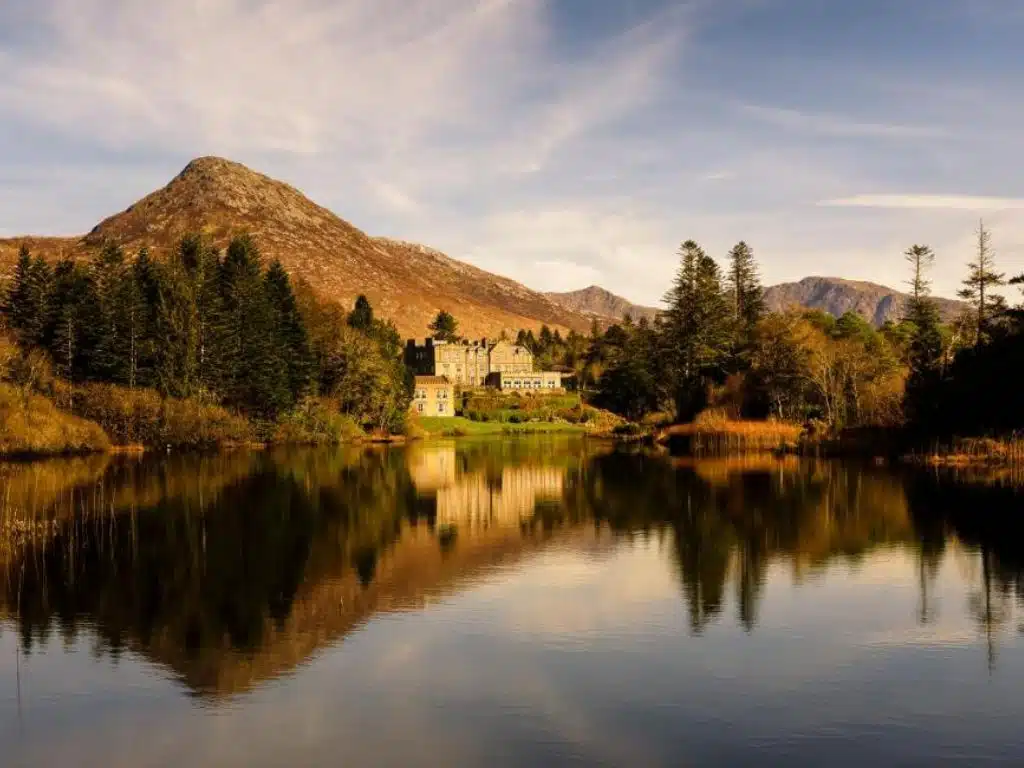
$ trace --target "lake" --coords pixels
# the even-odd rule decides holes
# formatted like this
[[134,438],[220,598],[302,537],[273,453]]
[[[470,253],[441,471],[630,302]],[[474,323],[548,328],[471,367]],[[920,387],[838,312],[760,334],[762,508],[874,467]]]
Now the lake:
[[0,761],[5,766],[215,765],[612,766],[749,765],[1023,765],[1024,747],[1024,512],[1010,477],[964,477],[855,464],[767,458],[689,460],[639,454],[576,437],[424,442],[403,447],[76,459],[0,466],[0,501],[4,530],[0,586]]

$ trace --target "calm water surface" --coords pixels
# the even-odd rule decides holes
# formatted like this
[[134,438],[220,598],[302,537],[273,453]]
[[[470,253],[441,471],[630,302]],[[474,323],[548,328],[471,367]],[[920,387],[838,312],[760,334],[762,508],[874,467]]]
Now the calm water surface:
[[403,448],[83,460],[0,466],[0,502],[5,530],[0,558],[0,762],[4,765],[497,765],[1024,765],[1024,513],[1019,495],[996,479],[981,483],[853,465],[760,459],[689,462],[617,452],[593,443],[566,438],[425,443]]

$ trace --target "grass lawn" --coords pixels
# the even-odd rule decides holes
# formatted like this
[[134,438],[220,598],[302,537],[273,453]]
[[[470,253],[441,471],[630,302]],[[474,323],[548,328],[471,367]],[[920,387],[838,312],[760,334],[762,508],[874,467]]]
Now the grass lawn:
[[461,417],[446,418],[427,417],[419,419],[419,425],[431,436],[441,436],[445,437],[553,433],[581,433],[586,431],[582,426],[572,424],[544,422],[513,424],[493,422],[477,422]]

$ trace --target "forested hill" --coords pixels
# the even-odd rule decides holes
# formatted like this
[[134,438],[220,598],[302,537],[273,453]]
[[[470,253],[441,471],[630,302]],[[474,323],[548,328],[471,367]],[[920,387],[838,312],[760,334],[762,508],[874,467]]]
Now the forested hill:
[[[838,318],[850,311],[855,311],[878,328],[887,321],[897,322],[905,315],[909,296],[885,286],[863,281],[856,281],[830,277],[808,277],[798,282],[775,285],[765,289],[765,300],[768,310],[781,311],[794,306],[822,310]],[[952,321],[966,308],[962,302],[937,297],[935,301],[944,320]]]
[[233,236],[248,232],[267,260],[279,259],[291,276],[305,278],[320,295],[350,308],[358,294],[367,294],[379,314],[392,320],[403,335],[422,337],[439,310],[448,309],[457,315],[462,334],[469,336],[496,336],[503,330],[514,332],[521,328],[538,330],[544,323],[554,329],[587,331],[591,320],[510,279],[495,275],[420,245],[372,237],[305,197],[297,189],[222,158],[207,157],[194,160],[169,184],[99,224],[85,236],[73,238],[19,238],[0,242],[0,274],[11,274],[21,244],[52,261],[64,255],[75,257],[97,251],[108,240],[120,244],[131,256],[144,244],[157,259],[175,250],[185,234],[201,232],[211,245],[223,248]]

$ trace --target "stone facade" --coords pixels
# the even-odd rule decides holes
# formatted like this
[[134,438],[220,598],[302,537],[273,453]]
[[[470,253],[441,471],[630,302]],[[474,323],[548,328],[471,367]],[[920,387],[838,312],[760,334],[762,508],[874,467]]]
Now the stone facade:
[[544,392],[559,391],[563,389],[563,374],[555,372],[494,372],[487,378],[487,385],[503,391],[533,391]]
[[486,386],[489,377],[496,373],[533,373],[534,361],[532,353],[524,347],[505,341],[490,343],[485,339],[478,342],[466,342],[448,343],[427,339],[425,345],[418,345],[412,339],[408,342],[405,355],[407,365],[418,375],[444,377],[456,386],[473,387]]
[[413,398],[409,408],[412,412],[425,417],[439,417],[446,418],[455,416],[455,401],[453,384],[443,377],[431,376],[416,376]]

